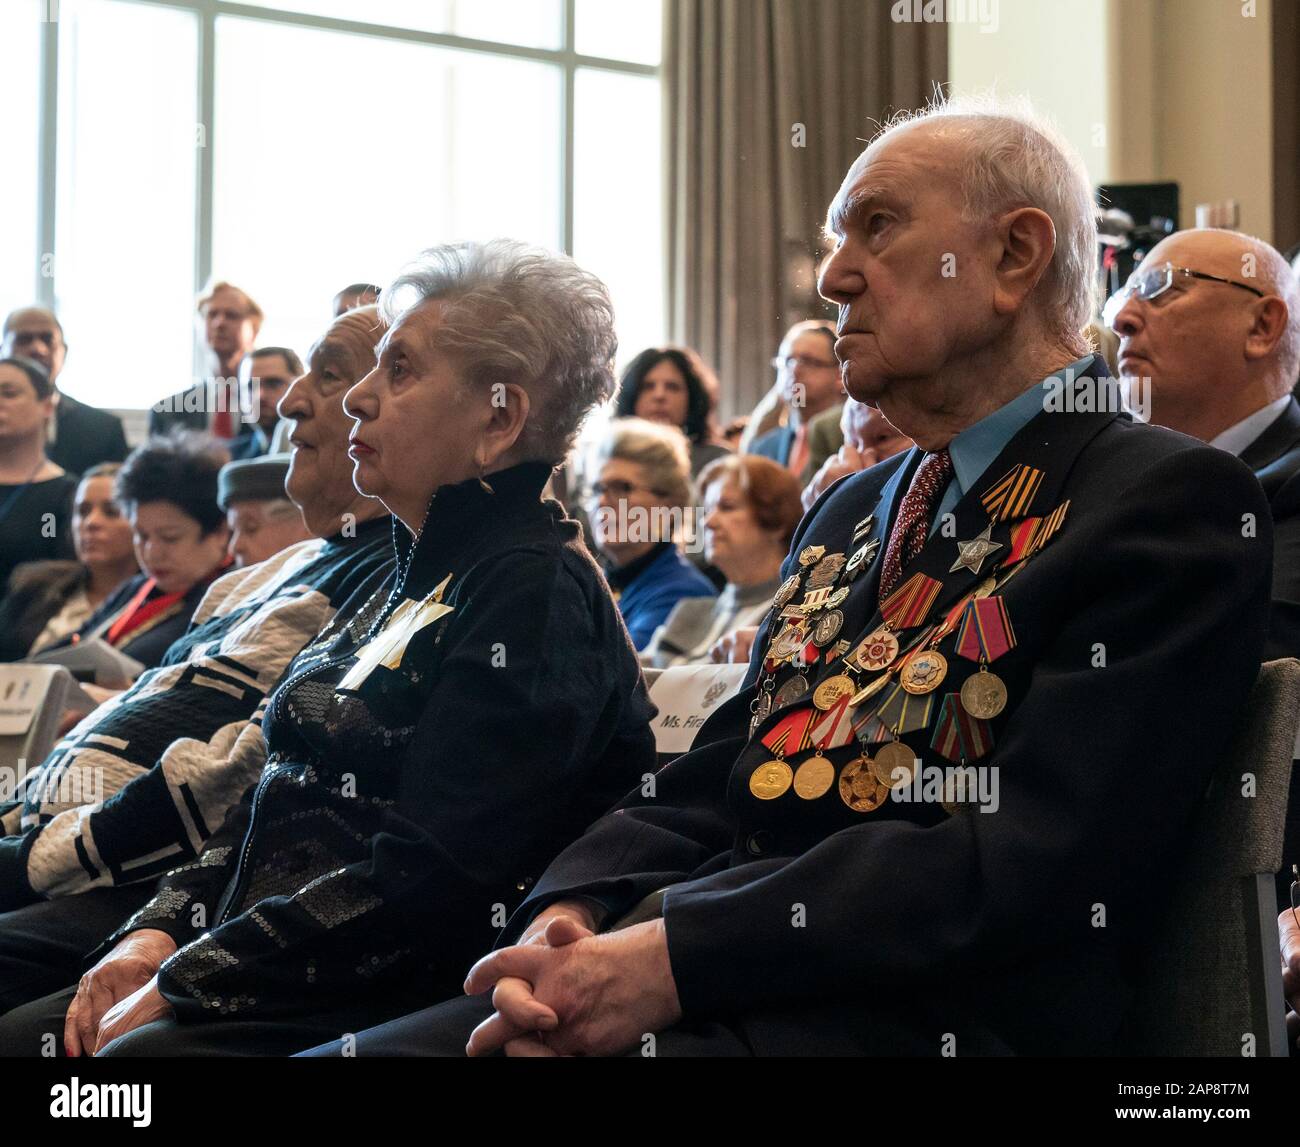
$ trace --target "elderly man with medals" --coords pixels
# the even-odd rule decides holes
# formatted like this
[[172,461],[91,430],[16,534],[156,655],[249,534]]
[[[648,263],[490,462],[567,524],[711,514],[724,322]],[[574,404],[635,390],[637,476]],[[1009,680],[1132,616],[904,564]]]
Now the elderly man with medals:
[[828,213],[836,248],[822,269],[820,291],[840,306],[837,352],[849,394],[876,407],[918,446],[832,486],[797,531],[774,605],[756,640],[744,689],[703,725],[694,747],[563,851],[466,982],[467,996],[357,1036],[356,1054],[650,1054],[872,1054],[877,1055],[1104,1054],[1116,1046],[1146,928],[1167,891],[1179,841],[1255,677],[1265,632],[1272,544],[1266,503],[1250,472],[1233,457],[1130,418],[1081,333],[1089,317],[1095,239],[1089,182],[1062,142],[1026,114],[951,103],[885,129],[852,166]]

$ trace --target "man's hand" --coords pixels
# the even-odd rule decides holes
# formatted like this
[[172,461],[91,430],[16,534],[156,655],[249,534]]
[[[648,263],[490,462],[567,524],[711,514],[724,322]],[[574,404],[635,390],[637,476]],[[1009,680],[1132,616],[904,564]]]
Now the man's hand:
[[1288,1034],[1296,1047],[1300,1047],[1300,927],[1291,909],[1285,909],[1278,918],[1282,964],[1282,973],[1284,994],[1292,1010],[1287,1018]]
[[110,1008],[104,1015],[100,1023],[94,1050],[96,1054],[114,1040],[136,1029],[173,1013],[171,1004],[159,993],[156,975],[142,987]]
[[[666,1029],[682,1017],[669,959],[664,921],[659,919],[601,935],[585,934],[572,917],[561,917],[546,924],[543,944],[521,944],[492,953],[475,964],[466,983],[467,994],[479,994],[495,986],[493,1002],[498,1011],[475,1030],[467,1047],[467,1055],[483,1055],[503,1048],[508,1055],[614,1055],[633,1047],[647,1034]],[[528,992],[517,991],[515,984],[532,985]]]
[[712,662],[718,663],[743,664],[749,661],[753,643],[759,627],[753,626],[739,628],[725,635],[712,645],[709,652]]
[[152,981],[164,960],[178,949],[175,941],[163,931],[142,929],[130,933],[82,977],[65,1019],[64,1038],[66,1054],[71,1057],[93,1054],[98,1045],[100,1023],[109,1010]]

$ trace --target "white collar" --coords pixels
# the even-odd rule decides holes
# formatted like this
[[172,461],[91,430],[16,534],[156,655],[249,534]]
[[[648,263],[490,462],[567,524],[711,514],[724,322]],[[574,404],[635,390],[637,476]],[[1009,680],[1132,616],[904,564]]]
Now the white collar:
[[1291,395],[1287,394],[1253,413],[1220,433],[1208,444],[1238,456],[1263,434],[1282,413],[1289,404]]

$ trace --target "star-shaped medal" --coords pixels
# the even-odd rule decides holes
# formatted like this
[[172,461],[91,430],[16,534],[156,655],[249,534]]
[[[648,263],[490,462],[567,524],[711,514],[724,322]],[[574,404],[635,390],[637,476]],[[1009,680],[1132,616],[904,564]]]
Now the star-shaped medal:
[[955,572],[965,567],[978,575],[983,561],[996,551],[1004,547],[1002,543],[991,542],[992,521],[977,537],[969,541],[957,543],[960,556],[948,572]]

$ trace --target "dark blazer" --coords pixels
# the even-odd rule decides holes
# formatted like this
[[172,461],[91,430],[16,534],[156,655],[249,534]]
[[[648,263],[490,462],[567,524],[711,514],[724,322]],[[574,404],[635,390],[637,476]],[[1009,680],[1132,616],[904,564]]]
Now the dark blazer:
[[[1112,1049],[1134,986],[1135,958],[1178,873],[1178,846],[1258,671],[1267,622],[1272,549],[1270,520],[1260,486],[1237,459],[1185,436],[1113,414],[1042,411],[1019,432],[955,508],[955,532],[936,531],[905,576],[921,571],[944,586],[925,620],[941,619],[1008,554],[1010,523],[995,524],[991,538],[1004,546],[979,572],[951,571],[960,541],[975,538],[990,521],[979,496],[1019,463],[1045,474],[1025,513],[1038,518],[1069,501],[1062,529],[999,589],[1019,643],[992,665],[1010,694],[1006,708],[991,721],[992,752],[976,761],[997,784],[997,812],[888,799],[871,813],[853,812],[833,784],[819,799],[803,799],[792,789],[765,801],[750,794],[750,776],[774,754],[750,736],[750,709],[772,626],[761,627],[745,687],[702,727],[694,750],[661,771],[653,798],[635,792],[557,858],[505,931],[510,941],[545,904],[577,895],[592,897],[616,918],[660,888],[671,966],[686,1019],[728,1022],[760,1053],[941,1054],[954,1038],[957,1054],[1098,1054]],[[852,554],[854,528],[871,512],[881,548],[921,456],[915,448],[832,486],[804,519],[783,572],[789,578],[806,546]],[[841,635],[851,641],[878,628],[879,555],[849,586]],[[934,708],[976,670],[948,637],[937,646],[949,662]],[[931,748],[935,719],[901,738],[929,770],[950,765]],[[758,739],[806,700],[775,709],[757,728]],[[855,744],[825,752],[837,770],[863,749]],[[1243,537],[1242,514],[1258,520],[1255,536]],[[1077,387],[1105,369],[1096,357]],[[830,672],[819,662],[811,672],[813,687]],[[789,754],[795,767],[814,753]],[[778,669],[777,688],[794,671]]]
[[84,404],[61,392],[56,412],[56,440],[48,446],[47,457],[71,473],[80,475],[95,465],[106,462],[120,462],[127,456],[128,448],[121,419],[111,413]]
[[795,429],[788,424],[776,428],[754,439],[750,446],[749,453],[769,458],[783,466],[787,465],[795,437]]
[[51,560],[26,563],[17,567],[10,576],[8,592],[0,603],[0,663],[25,660],[31,647],[49,621],[86,582],[88,575],[86,567],[74,560]]
[[1275,538],[1272,614],[1264,658],[1300,657],[1300,404],[1293,396],[1289,404],[1272,424],[1240,454],[1240,459],[1254,471],[1267,497],[1273,521]]

